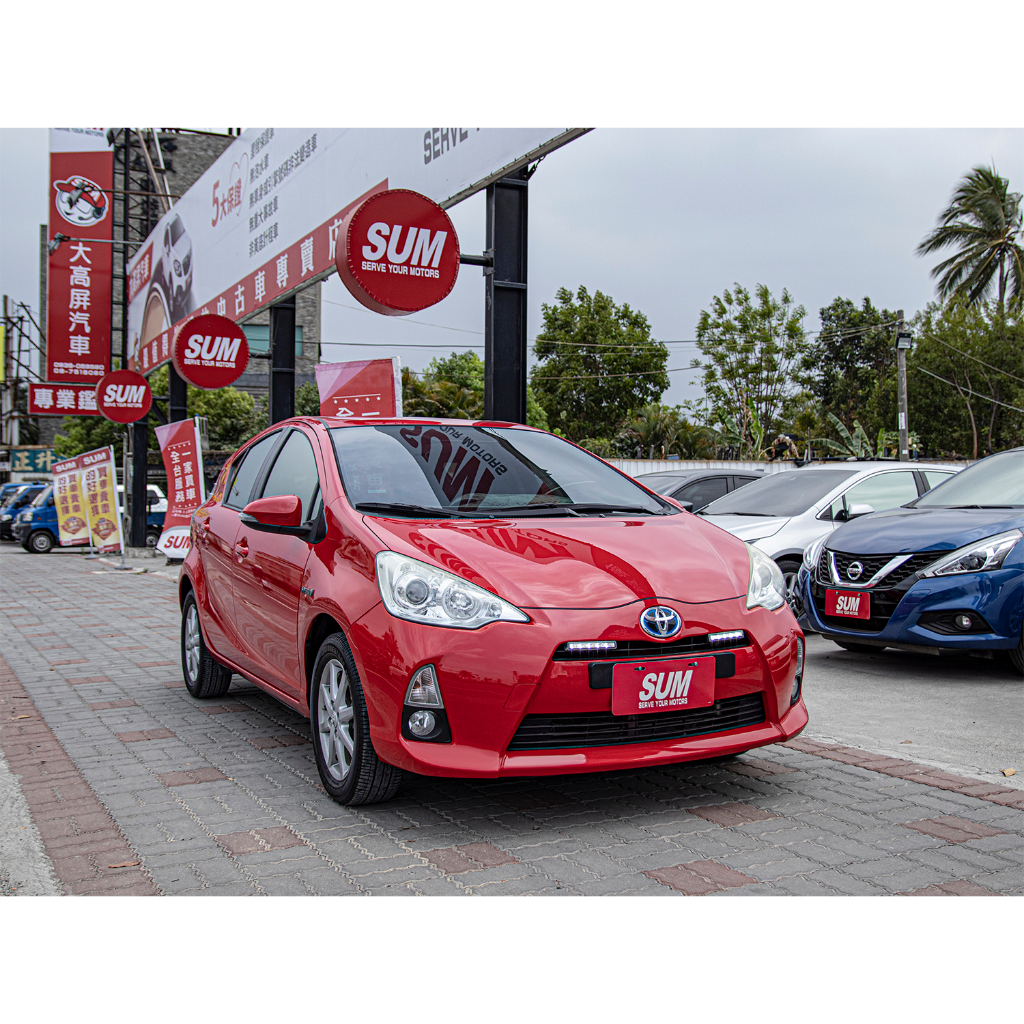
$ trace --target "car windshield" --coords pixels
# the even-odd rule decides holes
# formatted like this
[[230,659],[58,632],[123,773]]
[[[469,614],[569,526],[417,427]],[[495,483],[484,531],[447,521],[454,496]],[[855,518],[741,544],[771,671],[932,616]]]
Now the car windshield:
[[516,428],[411,423],[337,428],[330,430],[348,498],[356,508],[373,514],[483,516],[514,510],[525,515],[638,514],[673,514],[679,510],[654,497],[601,461],[551,434]]
[[180,217],[177,216],[172,219],[170,226],[171,240],[171,244],[175,245],[184,232],[185,230]]
[[11,509],[18,509],[33,503],[33,500],[41,493],[38,488],[28,487],[16,494],[7,507]]
[[26,488],[19,488],[8,493],[3,500],[2,505],[3,508],[7,508],[13,506],[24,493]]
[[808,470],[793,469],[779,472],[747,484],[709,504],[699,513],[704,516],[729,514],[786,517],[802,514],[836,487],[856,474],[856,470]]
[[969,467],[910,503],[910,507],[925,508],[948,507],[976,507],[1015,508],[1024,506],[1024,450],[1015,450],[991,456]]
[[31,503],[32,507],[41,507],[45,505],[53,490],[52,485],[42,490]]
[[653,491],[661,495],[668,495],[675,491],[695,474],[647,474],[636,477],[637,481]]

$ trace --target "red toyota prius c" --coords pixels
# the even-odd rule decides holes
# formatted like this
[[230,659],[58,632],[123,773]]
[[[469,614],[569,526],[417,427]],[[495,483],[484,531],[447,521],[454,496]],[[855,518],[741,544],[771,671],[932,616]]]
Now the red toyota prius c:
[[642,767],[727,756],[792,737],[808,723],[801,692],[805,638],[785,600],[784,578],[769,556],[642,486],[600,459],[554,434],[512,423],[453,420],[298,417],[272,426],[233,455],[191,523],[191,547],[180,576],[182,666],[187,689],[196,698],[220,697],[236,672],[310,719],[315,760],[326,792],[341,804],[378,803],[395,795],[404,772],[453,777],[536,776]]

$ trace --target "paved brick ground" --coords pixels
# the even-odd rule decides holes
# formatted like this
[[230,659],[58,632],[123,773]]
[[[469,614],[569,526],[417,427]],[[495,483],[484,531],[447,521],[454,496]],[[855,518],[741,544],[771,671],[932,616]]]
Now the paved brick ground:
[[853,748],[802,740],[759,750],[734,762],[531,780],[474,781],[409,778],[396,799],[379,807],[343,809],[319,788],[306,721],[236,676],[229,695],[214,705],[190,699],[177,671],[178,613],[172,573],[117,574],[70,555],[28,556],[5,545],[0,560],[5,585],[0,610],[6,671],[0,673],[0,747],[22,787],[64,893],[101,894],[112,891],[199,895],[601,895],[706,896],[886,894],[952,896],[1024,893],[1024,794]]

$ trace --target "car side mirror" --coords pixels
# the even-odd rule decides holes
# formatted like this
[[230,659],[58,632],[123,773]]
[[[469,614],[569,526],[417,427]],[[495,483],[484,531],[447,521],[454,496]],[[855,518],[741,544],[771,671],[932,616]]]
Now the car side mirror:
[[852,505],[849,509],[847,515],[847,521],[861,516],[873,513],[875,510],[870,504],[864,503],[858,503]]
[[281,495],[254,500],[246,505],[238,518],[243,524],[257,531],[304,536],[309,532],[307,527],[302,526],[302,508],[301,501],[296,495]]
[[693,510],[693,502],[682,500],[676,499],[676,503],[682,507],[685,511],[692,512]]

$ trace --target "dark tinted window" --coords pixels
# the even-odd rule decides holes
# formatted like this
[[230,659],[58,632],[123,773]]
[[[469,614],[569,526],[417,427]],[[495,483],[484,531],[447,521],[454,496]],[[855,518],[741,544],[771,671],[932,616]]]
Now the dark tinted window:
[[280,451],[268,476],[262,496],[294,495],[300,498],[302,505],[302,521],[306,522],[310,517],[313,500],[319,485],[318,474],[313,451],[310,442],[301,431],[293,430]]
[[383,425],[336,428],[331,431],[349,500],[355,505],[366,503],[409,504],[438,509],[496,511],[530,505],[569,505],[575,503],[619,504],[657,514],[670,511],[655,498],[604,463],[551,434],[511,428],[441,425]]
[[184,227],[180,218],[176,216],[172,221],[170,225],[171,243],[176,244],[178,240],[184,232]]
[[638,482],[656,493],[663,495],[670,495],[688,479],[688,474],[644,474],[636,478]]
[[751,476],[739,475],[734,475],[732,478],[732,489],[734,490],[747,484],[762,478],[761,476],[749,475]]
[[730,514],[742,513],[769,516],[795,516],[806,511],[830,491],[854,475],[856,470],[813,470],[805,472],[797,469],[779,472],[755,481],[726,495],[714,502],[703,511],[707,515]]
[[685,485],[672,495],[676,500],[692,502],[693,510],[699,510],[711,502],[724,495],[727,491],[727,478],[722,476],[704,478],[689,484]]
[[42,492],[43,488],[27,488],[18,494],[10,503],[8,507],[12,510],[21,508],[32,502]]
[[255,443],[243,454],[241,464],[235,472],[233,481],[224,502],[228,506],[241,509],[248,503],[257,478],[265,460],[270,451],[280,438],[280,432],[278,431]]
[[993,506],[1024,506],[1024,450],[1016,450],[991,456],[961,471],[944,483],[938,485],[912,503],[914,507],[968,506],[972,505]]

